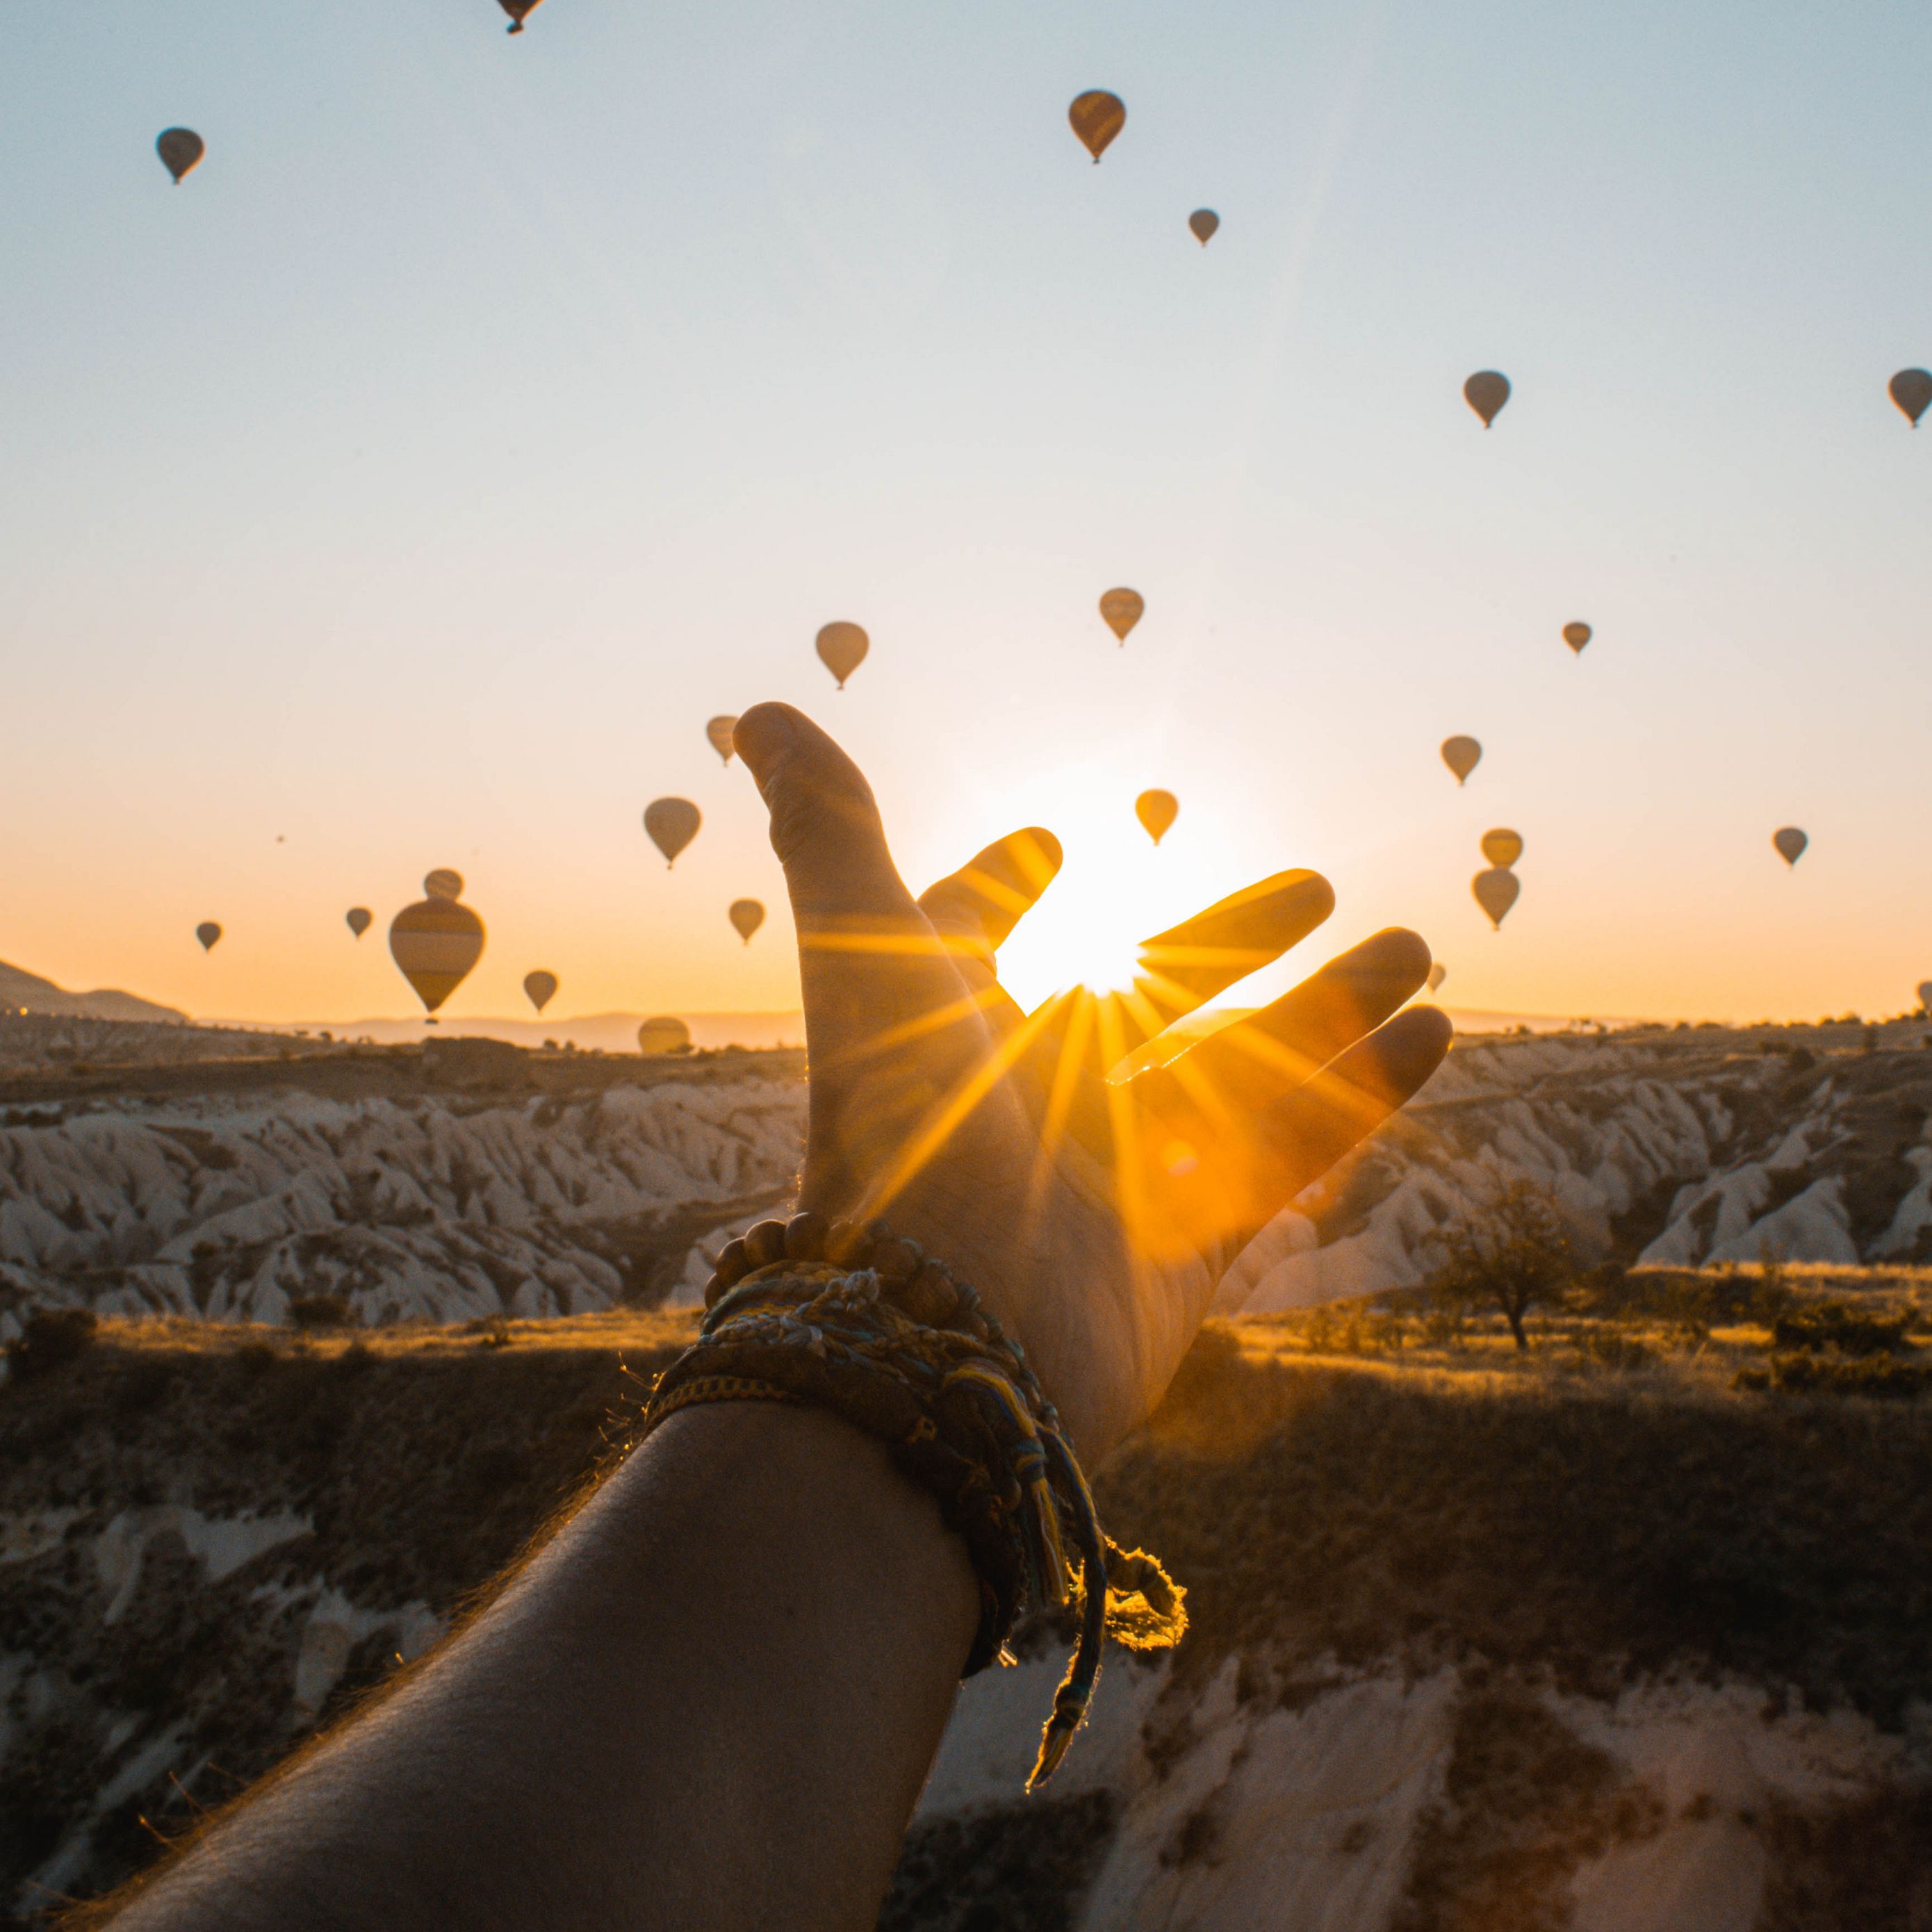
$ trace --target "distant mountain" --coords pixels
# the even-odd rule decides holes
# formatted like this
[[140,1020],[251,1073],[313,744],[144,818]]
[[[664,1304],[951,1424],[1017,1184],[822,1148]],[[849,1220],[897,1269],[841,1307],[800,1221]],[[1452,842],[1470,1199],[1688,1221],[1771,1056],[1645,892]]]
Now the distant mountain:
[[[444,1036],[492,1037],[528,1048],[539,1047],[548,1040],[586,1050],[634,1053],[639,1022],[660,1009],[544,1018],[457,1016],[444,1018],[440,1030]],[[690,1027],[694,1044],[700,1049],[735,1046],[758,1048],[803,1045],[806,1035],[802,1012],[795,1011],[678,1012]],[[411,1043],[429,1036],[419,1015],[410,1018],[366,1017],[356,1019],[278,1022],[278,1029],[328,1030],[340,1040],[369,1039],[383,1044]],[[207,1024],[256,1024],[211,1020]]]
[[23,1010],[30,1013],[112,1020],[179,1023],[188,1019],[186,1013],[118,990],[109,989],[80,993],[69,992],[47,980],[0,961],[0,1010]]

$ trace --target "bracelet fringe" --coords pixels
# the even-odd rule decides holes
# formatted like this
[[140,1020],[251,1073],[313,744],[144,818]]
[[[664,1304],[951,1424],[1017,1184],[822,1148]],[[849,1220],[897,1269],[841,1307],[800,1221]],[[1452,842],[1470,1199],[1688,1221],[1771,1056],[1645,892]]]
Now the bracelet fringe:
[[808,1402],[829,1408],[887,1444],[902,1468],[938,1497],[945,1522],[966,1540],[981,1587],[982,1615],[964,1676],[1012,1658],[1005,1643],[1023,1609],[1074,1608],[1079,1616],[1079,1637],[1046,1723],[1029,1791],[1053,1774],[1085,1718],[1097,1680],[1106,1636],[1138,1651],[1172,1647],[1186,1630],[1185,1593],[1146,1552],[1124,1552],[1102,1533],[1085,1476],[1018,1342],[1006,1335],[968,1283],[878,1222],[862,1227],[809,1214],[760,1224],[724,1250],[709,1286],[700,1340],[660,1377],[644,1411],[640,1436],[680,1409],[708,1402],[752,1400]]

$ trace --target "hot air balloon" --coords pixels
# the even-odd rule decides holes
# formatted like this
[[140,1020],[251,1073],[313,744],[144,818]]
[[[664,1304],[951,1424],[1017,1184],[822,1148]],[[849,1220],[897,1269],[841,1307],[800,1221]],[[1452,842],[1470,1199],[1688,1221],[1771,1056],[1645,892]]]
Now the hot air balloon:
[[1520,834],[1511,830],[1498,827],[1485,832],[1480,841],[1481,852],[1491,866],[1505,871],[1513,866],[1523,850],[1523,842]]
[[557,990],[559,982],[555,975],[548,971],[538,970],[528,973],[523,982],[524,991],[539,1016]]
[[818,656],[835,676],[841,690],[866,656],[870,646],[867,632],[856,623],[838,620],[826,625],[818,632],[816,646]]
[[498,0],[503,11],[511,17],[512,23],[506,31],[512,35],[523,32],[526,18],[539,3],[541,0]]
[[1119,134],[1124,124],[1126,110],[1124,103],[1115,95],[1103,90],[1090,90],[1078,95],[1069,106],[1069,121],[1074,131],[1098,165],[1102,152]]
[[747,946],[764,920],[766,915],[764,904],[754,899],[746,898],[733,902],[728,910],[728,918]]
[[1438,990],[1447,976],[1447,967],[1438,962],[1432,964],[1426,980],[1426,989],[1431,994]]
[[203,139],[192,130],[182,128],[169,128],[159,134],[156,143],[157,152],[177,185],[200,161],[206,152]]
[[1463,784],[1482,757],[1482,747],[1472,736],[1459,734],[1447,738],[1440,746],[1440,756],[1458,781],[1459,785]]
[[207,921],[198,925],[194,934],[206,951],[210,951],[222,937],[223,929],[218,922]]
[[668,870],[696,836],[702,824],[701,813],[694,804],[681,797],[666,797],[654,800],[645,810],[642,819],[648,836],[667,859]]
[[1793,867],[1808,846],[1808,836],[1798,828],[1786,826],[1775,831],[1772,841],[1775,849],[1789,866]]
[[451,894],[433,894],[397,913],[389,928],[388,942],[393,958],[431,1016],[473,968],[484,950],[487,933],[480,916]]
[[1172,793],[1162,789],[1150,789],[1138,795],[1135,805],[1136,814],[1156,847],[1178,818],[1178,801]]
[[1498,371],[1481,371],[1469,376],[1462,388],[1466,401],[1488,428],[1510,398],[1512,388],[1507,377]]
[[1921,1010],[1929,1015],[1932,1015],[1932,980],[1918,984],[1916,990]]
[[430,872],[423,880],[424,891],[428,897],[453,900],[460,898],[464,889],[464,877],[453,868],[440,868]]
[[1593,634],[1592,626],[1582,622],[1573,622],[1563,626],[1562,634],[1564,640],[1574,652],[1580,655],[1591,640]]
[[355,938],[359,940],[373,922],[373,915],[367,908],[356,907],[350,909],[346,915],[346,921]]
[[709,719],[705,728],[707,739],[723,762],[728,766],[734,753],[734,734],[737,718],[735,715],[722,714]]
[[1204,248],[1220,226],[1220,218],[1214,211],[1204,208],[1194,211],[1188,218],[1188,226]]
[[1102,594],[1098,603],[1101,616],[1122,644],[1144,614],[1144,601],[1138,592],[1126,587],[1117,587]]
[[1912,427],[1916,428],[1929,406],[1932,406],[1932,373],[1920,368],[1903,369],[1894,375],[1888,385],[1889,393],[1896,406],[1906,415]]
[[674,1016],[658,1016],[646,1018],[638,1028],[639,1052],[647,1055],[658,1055],[688,1048],[692,1042],[689,1029],[683,1020]]
[[1478,873],[1471,883],[1474,898],[1497,930],[1516,899],[1520,890],[1520,882],[1513,872],[1498,867]]

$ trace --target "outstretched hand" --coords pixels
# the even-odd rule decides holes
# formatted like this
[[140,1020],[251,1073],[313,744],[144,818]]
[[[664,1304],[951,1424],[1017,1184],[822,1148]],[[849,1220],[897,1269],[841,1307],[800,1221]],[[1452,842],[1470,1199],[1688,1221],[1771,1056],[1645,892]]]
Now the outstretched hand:
[[1430,954],[1414,933],[1389,928],[1332,961],[1280,1000],[1173,1053],[1150,1044],[1174,1022],[1297,944],[1333,910],[1327,880],[1306,869],[1280,873],[1144,943],[1135,987],[1116,995],[1072,988],[1026,1015],[998,983],[997,950],[1058,872],[1061,851],[1051,832],[1033,827],[1001,839],[915,901],[896,870],[873,796],[860,770],[830,737],[790,706],[767,703],[740,718],[734,741],[766,800],[798,931],[810,1067],[809,1132],[801,1204],[832,1217],[884,1218],[969,1280],[1024,1346],[1084,1456],[1097,1460],[1159,1400],[1228,1265],[1259,1227],[1423,1084],[1448,1050],[1450,1022],[1434,1008],[1400,1009],[1426,979]]

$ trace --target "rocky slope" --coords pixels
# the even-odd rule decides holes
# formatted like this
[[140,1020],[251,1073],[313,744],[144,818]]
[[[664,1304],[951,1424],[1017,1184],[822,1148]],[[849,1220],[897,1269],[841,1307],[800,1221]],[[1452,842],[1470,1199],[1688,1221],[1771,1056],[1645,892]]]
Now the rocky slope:
[[10,1107],[0,1120],[0,1336],[14,1332],[25,1306],[83,1303],[104,1313],[280,1322],[296,1298],[337,1295],[363,1324],[570,1313],[659,1298],[706,1264],[691,1249],[705,1231],[781,1198],[790,1186],[802,1145],[803,1091],[796,1056],[660,1063],[552,1063],[553,1084],[532,1091],[530,1064],[511,1048],[452,1041],[439,1053],[321,1060],[302,1069],[243,1068],[228,1090],[90,1093]]
[[[803,1101],[796,1054],[750,1052],[653,1065],[632,1057],[528,1054],[482,1040],[379,1050],[230,1034],[213,1036],[252,1059],[66,1063],[0,1080],[0,1336],[25,1304],[86,1301],[106,1312],[280,1320],[296,1296],[340,1294],[363,1322],[552,1314],[694,1295],[722,1237],[785,1192],[802,1155]],[[1263,1232],[1224,1286],[1222,1310],[1264,1312],[1416,1283],[1432,1266],[1437,1232],[1514,1178],[1532,1180],[1561,1206],[1581,1254],[1677,1266],[1760,1259],[1908,1263],[1932,1257],[1932,1060],[1918,1025],[1478,1039],[1462,1044],[1405,1114]]]
[[1222,1309],[1262,1312],[1420,1282],[1432,1264],[1435,1233],[1515,1180],[1530,1180],[1554,1198],[1582,1256],[1676,1267],[1774,1257],[1798,1262],[1922,1262],[1932,1253],[1932,1061],[1922,1024],[1730,1031],[1716,1028],[1476,1041],[1461,1045],[1420,1096],[1354,1160],[1311,1190],[1256,1241],[1223,1288]]
[[[1044,1632],[1022,1640],[1023,1664],[968,1685],[908,1842],[882,1932],[1240,1932],[1274,1924],[1377,1932],[1576,1927],[1592,1932],[1718,1932],[1925,1924],[1932,1910],[1923,1846],[1932,1836],[1932,1406],[1742,1396],[1688,1372],[1578,1378],[1475,1359],[1429,1369],[1276,1358],[1269,1323],[1204,1337],[1162,1414],[1098,1475],[1101,1507],[1118,1534],[1160,1551],[1189,1590],[1193,1629],[1171,1661],[1110,1660],[1092,1722],[1058,1780],[1031,1798],[1021,1791],[1060,1660]],[[688,1332],[680,1318],[622,1314],[512,1327],[507,1338],[385,1333],[354,1344],[205,1324],[110,1324],[93,1348],[0,1388],[0,1909],[28,1923],[53,1899],[109,1886],[420,1652],[622,1437],[628,1396]]]

